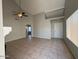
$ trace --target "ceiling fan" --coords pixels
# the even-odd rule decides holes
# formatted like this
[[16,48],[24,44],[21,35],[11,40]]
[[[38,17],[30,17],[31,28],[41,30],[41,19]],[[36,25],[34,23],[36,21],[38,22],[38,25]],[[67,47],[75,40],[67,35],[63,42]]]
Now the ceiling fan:
[[28,16],[25,11],[22,10],[21,5],[21,0],[19,0],[19,5],[21,9],[17,11],[13,11],[13,15],[14,15],[18,18],[28,17]]

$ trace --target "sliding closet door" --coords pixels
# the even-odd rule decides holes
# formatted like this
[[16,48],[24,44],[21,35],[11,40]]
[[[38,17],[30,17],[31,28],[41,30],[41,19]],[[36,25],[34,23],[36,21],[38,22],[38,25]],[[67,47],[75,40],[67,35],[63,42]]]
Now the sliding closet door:
[[54,38],[63,38],[63,22],[55,22],[54,25]]
[[51,21],[51,37],[54,38],[63,38],[63,23],[64,25],[63,21]]

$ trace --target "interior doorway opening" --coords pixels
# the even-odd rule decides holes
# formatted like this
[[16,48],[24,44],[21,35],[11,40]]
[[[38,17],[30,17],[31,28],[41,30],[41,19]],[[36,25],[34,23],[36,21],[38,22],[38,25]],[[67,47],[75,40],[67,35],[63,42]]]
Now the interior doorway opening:
[[32,26],[28,24],[26,26],[26,38],[27,38],[31,39],[32,37]]

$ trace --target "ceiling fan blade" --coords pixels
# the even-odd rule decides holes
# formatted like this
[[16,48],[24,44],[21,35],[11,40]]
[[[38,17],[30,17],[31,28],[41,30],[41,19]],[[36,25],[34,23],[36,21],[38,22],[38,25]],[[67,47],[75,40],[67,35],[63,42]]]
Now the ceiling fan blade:
[[28,17],[28,15],[24,15],[22,16]]

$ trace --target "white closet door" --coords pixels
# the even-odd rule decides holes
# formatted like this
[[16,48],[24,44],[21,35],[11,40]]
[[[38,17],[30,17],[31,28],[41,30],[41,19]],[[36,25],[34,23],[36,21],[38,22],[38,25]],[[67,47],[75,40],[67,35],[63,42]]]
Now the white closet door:
[[55,22],[54,25],[54,38],[63,38],[63,22]]

